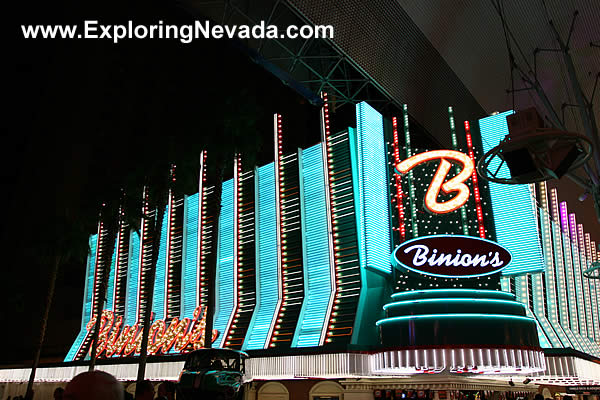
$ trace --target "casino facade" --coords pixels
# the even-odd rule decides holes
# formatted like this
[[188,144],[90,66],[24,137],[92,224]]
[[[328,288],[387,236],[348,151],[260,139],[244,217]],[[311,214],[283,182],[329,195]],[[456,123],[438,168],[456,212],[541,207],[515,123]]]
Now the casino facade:
[[[321,143],[284,154],[285,116],[274,115],[274,162],[255,168],[247,168],[242,155],[234,160],[233,178],[223,182],[219,230],[214,229],[215,189],[206,182],[205,163],[210,163],[210,154],[201,153],[199,193],[179,197],[170,193],[162,226],[152,305],[147,299],[152,246],[143,222],[138,233],[122,222],[113,247],[102,222],[89,240],[81,329],[63,363],[38,369],[39,382],[63,382],[84,369],[91,349],[91,332],[103,273],[109,277],[99,339],[99,367],[126,381],[135,379],[137,367],[131,360],[140,350],[143,315],[153,312],[147,374],[152,380],[178,379],[184,353],[202,347],[208,282],[205,264],[211,250],[217,252],[213,346],[248,351],[246,399],[300,398],[321,399],[421,398],[458,399],[470,392],[486,398],[515,398],[547,389],[546,397],[600,384],[600,281],[586,278],[582,272],[600,259],[599,249],[556,190],[544,184],[502,185],[482,180],[474,168],[480,156],[507,135],[506,112],[475,121],[455,122],[452,108],[448,108],[448,129],[453,141],[450,149],[412,147],[408,110],[388,121],[367,103],[356,104],[356,127],[330,132],[327,97],[321,115]],[[17,383],[28,379],[29,369],[0,370],[0,381]],[[110,266],[100,255],[114,247]]]

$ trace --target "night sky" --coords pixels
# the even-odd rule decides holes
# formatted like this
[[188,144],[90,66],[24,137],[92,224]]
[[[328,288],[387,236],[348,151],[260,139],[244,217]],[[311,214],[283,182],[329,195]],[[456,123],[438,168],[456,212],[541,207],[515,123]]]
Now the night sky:
[[[1,225],[2,261],[0,324],[8,345],[0,357],[1,364],[20,363],[32,359],[45,302],[51,265],[39,261],[30,243],[39,243],[59,232],[54,225],[58,210],[69,209],[93,231],[93,221],[101,203],[109,197],[104,188],[118,186],[120,177],[136,165],[136,160],[160,149],[166,137],[184,143],[194,143],[203,133],[203,123],[226,96],[245,91],[257,98],[259,135],[266,139],[258,160],[271,161],[272,113],[283,113],[286,151],[315,144],[319,139],[318,110],[227,42],[199,40],[187,45],[175,41],[124,41],[116,45],[104,41],[24,40],[20,33],[20,24],[80,23],[85,19],[97,19],[104,23],[122,22],[131,18],[140,23],[187,23],[193,18],[172,2],[159,1],[103,2],[94,6],[75,1],[63,2],[21,2],[10,27],[14,44],[4,58],[11,68],[4,78],[10,90],[5,93],[5,114],[10,123],[3,129],[2,142],[3,155],[1,172],[4,189],[1,198],[4,217]],[[83,290],[84,260],[74,260],[61,267],[51,311],[43,355],[46,361],[63,359],[80,328]],[[333,117],[334,129],[355,125],[352,107],[344,107]],[[598,222],[586,217],[585,228],[599,236]],[[588,199],[585,212],[593,218],[592,204]]]
[[[2,330],[11,344],[0,359],[4,363],[20,362],[32,358],[45,302],[51,265],[37,260],[31,245],[60,232],[54,225],[58,211],[67,208],[86,221],[90,233],[94,230],[93,221],[101,203],[110,199],[105,187],[118,187],[120,177],[136,166],[140,159],[159,152],[167,139],[193,144],[204,134],[202,122],[211,118],[213,107],[225,107],[227,98],[243,91],[257,100],[257,126],[263,145],[257,160],[263,163],[272,161],[272,116],[276,111],[284,115],[285,145],[287,151],[312,145],[319,140],[318,110],[226,41],[197,41],[187,45],[174,41],[126,41],[116,45],[103,41],[25,40],[20,37],[20,23],[80,23],[85,19],[97,19],[106,23],[131,19],[141,23],[190,23],[191,17],[171,2],[124,2],[119,6],[109,3],[95,9],[83,8],[80,2],[27,5],[14,25],[17,46],[11,60],[12,74],[9,80],[11,129],[4,132],[2,176],[5,189],[2,204],[5,215],[2,225],[2,306],[0,310],[0,325],[7,327],[15,324],[18,328]],[[61,267],[49,321],[43,356],[62,360],[80,328],[85,261],[74,260]],[[338,119],[339,124],[354,125],[354,120]]]

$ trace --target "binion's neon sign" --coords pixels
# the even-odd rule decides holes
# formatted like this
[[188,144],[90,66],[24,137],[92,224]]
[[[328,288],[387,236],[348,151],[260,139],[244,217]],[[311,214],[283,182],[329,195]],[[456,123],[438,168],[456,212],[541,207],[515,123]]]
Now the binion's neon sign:
[[[469,187],[464,183],[471,177],[474,170],[474,163],[468,155],[457,151],[449,150],[434,150],[415,155],[404,160],[396,165],[396,172],[402,175],[407,173],[418,165],[435,160],[441,160],[438,168],[425,195],[425,206],[431,213],[442,214],[449,213],[456,210],[464,205],[468,200],[470,193]],[[445,180],[451,168],[452,164],[447,160],[451,160],[461,164],[462,170],[454,177],[446,181]],[[438,201],[440,190],[447,194],[456,192],[456,194],[452,199],[442,202]]]
[[392,254],[392,264],[420,274],[446,278],[473,278],[498,273],[510,264],[512,257],[509,251],[496,243],[489,240],[476,237],[457,235],[436,235],[416,238],[405,242],[396,248]]

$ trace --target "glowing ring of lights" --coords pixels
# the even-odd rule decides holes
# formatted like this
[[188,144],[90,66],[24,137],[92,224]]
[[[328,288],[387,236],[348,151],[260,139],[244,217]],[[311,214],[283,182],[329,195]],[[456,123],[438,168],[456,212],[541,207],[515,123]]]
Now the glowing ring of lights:
[[[567,172],[569,172],[580,167],[591,157],[593,149],[591,141],[585,136],[575,133],[562,131],[543,129],[537,129],[536,133],[514,139],[506,138],[488,152],[484,154],[477,164],[477,171],[480,177],[492,182],[504,184],[523,184],[540,182],[554,179],[549,174],[538,168],[538,171],[542,176],[531,179],[520,179],[518,176],[507,178],[497,176],[501,168],[505,163],[501,156],[501,153],[526,148],[532,153],[532,157],[537,158],[549,151],[548,147],[543,143],[552,140],[556,140],[555,145],[563,146],[573,142],[581,150],[583,151],[584,155],[579,157],[571,166]],[[490,164],[496,157],[500,158],[500,164],[495,172],[489,169]]]
[[592,263],[592,267],[583,271],[583,276],[589,279],[600,279],[600,261],[597,261]]

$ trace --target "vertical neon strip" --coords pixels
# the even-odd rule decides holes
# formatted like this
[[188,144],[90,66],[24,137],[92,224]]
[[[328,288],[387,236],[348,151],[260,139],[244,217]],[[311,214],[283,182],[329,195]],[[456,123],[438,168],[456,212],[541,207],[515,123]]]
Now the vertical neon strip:
[[550,322],[546,317],[546,305],[544,302],[544,289],[542,273],[540,273],[531,275],[533,293],[530,294],[533,296],[534,312],[534,316],[537,320],[546,337],[548,338],[550,347],[557,348],[563,347],[556,331],[552,327]]
[[98,225],[97,232],[97,247],[95,261],[94,275],[93,292],[91,306],[91,317],[95,316],[96,308],[96,303],[98,300],[99,282],[100,266],[99,262],[100,262],[103,244],[103,234],[102,229],[104,224],[100,221]]
[[172,242],[172,224],[174,216],[173,203],[173,194],[171,190],[169,190],[168,197],[168,202],[166,215],[167,215],[166,221],[167,225],[166,229],[165,270],[165,283],[166,289],[164,297],[164,318],[169,318],[170,316],[168,304],[171,296],[171,260],[172,256],[171,252]]
[[[543,257],[541,239],[538,231],[537,208],[529,185],[508,185],[489,182],[489,188],[496,233],[496,241],[510,251],[513,257],[509,266],[503,270],[502,275],[514,275],[539,272],[543,271],[545,262]],[[479,123],[483,146],[483,151],[488,152],[508,135],[507,115],[514,113],[511,111],[506,112],[480,119]],[[508,169],[505,164],[499,163],[490,167],[494,169],[498,168],[501,174],[508,173]]]
[[206,280],[206,265],[204,247],[206,245],[205,240],[205,228],[206,218],[208,218],[206,211],[208,198],[206,184],[207,180],[206,173],[206,167],[207,154],[206,150],[202,150],[200,157],[199,190],[198,229],[198,257],[197,261],[198,271],[198,289],[196,301],[196,306],[201,306],[205,297],[207,296]]
[[593,261],[592,254],[593,253],[591,245],[591,238],[589,233],[585,233],[585,247],[586,257],[590,263]]
[[[175,220],[174,193],[170,188],[168,195],[167,216],[167,232],[165,266],[165,278],[166,292],[164,298],[164,314],[165,318],[177,317],[179,316],[171,315],[169,308],[170,299],[175,295],[173,292],[172,281],[173,277],[172,273],[174,268],[173,261],[173,248],[172,231],[174,227]],[[170,168],[170,179],[173,185],[176,181],[175,172],[176,167],[173,163]]]
[[[419,236],[418,227],[417,214],[415,193],[413,173],[414,172],[410,171],[407,176],[409,189],[409,203],[411,219],[411,223],[412,237],[415,238]],[[410,135],[409,124],[409,118],[406,104],[403,104],[402,108],[403,112],[403,123],[405,140],[406,152],[406,158],[410,158],[412,154]]]
[[[459,151],[457,137],[456,133],[454,116],[452,107],[448,107],[449,121],[451,133],[452,146],[455,151]],[[462,227],[462,231],[465,236],[469,236],[469,228],[467,219],[467,215],[465,206],[460,207],[460,211]],[[461,166],[456,165],[455,168],[456,174],[459,174],[462,168]],[[475,168],[473,172],[475,173]]]
[[109,275],[107,283],[106,294],[106,300],[105,309],[108,310],[116,311],[115,306],[116,286],[118,275],[116,271],[118,267],[119,245],[120,230],[121,229],[117,228],[117,236],[115,239],[114,246],[109,269]]
[[[168,272],[168,258],[167,258],[169,219],[170,210],[167,205],[163,215],[162,228],[160,234],[158,258],[156,264],[153,303],[150,310],[146,312],[154,312],[154,320],[162,319],[166,318],[166,311],[165,307],[166,303],[166,279]],[[155,236],[152,240],[158,240]]]
[[563,236],[566,276],[568,286],[570,319],[570,329],[575,333],[579,333],[578,312],[578,308],[575,295],[576,291],[575,286],[575,281],[573,265],[571,253],[571,241],[569,235],[569,227],[567,206],[567,202],[560,202],[560,217]]
[[311,347],[319,345],[327,320],[329,301],[331,294],[331,282],[327,225],[326,200],[327,187],[325,183],[322,148],[320,144],[301,151],[299,159],[300,172],[302,225],[304,242],[303,251],[303,257],[305,281],[305,297],[293,342],[292,347]]
[[[486,235],[484,224],[482,204],[481,199],[480,192],[478,184],[478,177],[477,170],[475,167],[472,174],[473,190],[475,199],[479,236],[485,239]],[[464,121],[465,130],[469,156],[473,162],[473,166],[477,164],[475,160],[472,138],[470,130],[470,126],[469,121]]]
[[214,328],[220,332],[218,347],[223,347],[228,323],[230,322],[234,307],[234,293],[237,289],[235,285],[237,274],[235,270],[236,266],[236,262],[234,259],[234,251],[236,240],[234,235],[235,215],[234,217],[235,210],[234,184],[233,180],[229,180],[222,183],[221,209],[219,224],[219,231],[215,233],[218,239],[217,253],[216,290]]
[[[600,313],[598,291],[598,281],[591,279],[587,279],[590,287],[590,295],[592,307],[592,315],[594,318],[593,322],[594,332],[594,339],[600,343]],[[592,245],[591,238],[589,233],[585,233],[585,249],[587,261],[586,269],[591,267],[593,262],[595,261],[593,257],[594,253]]]
[[587,337],[587,323],[584,296],[584,292],[582,282],[582,277],[578,244],[577,226],[576,221],[575,214],[571,213],[569,216],[569,228],[571,243],[571,249],[573,261],[573,273],[576,291],[576,303],[578,307],[579,325],[579,332],[582,337]]
[[331,289],[324,328],[320,340],[320,346],[325,342],[326,335],[329,330],[330,320],[335,298],[338,296],[337,289],[336,263],[335,256],[334,245],[332,211],[331,194],[330,167],[329,165],[331,156],[328,149],[328,141],[330,134],[329,106],[327,93],[322,93],[321,96],[324,102],[320,112],[321,134],[321,144],[323,156],[323,163],[326,207],[328,234],[329,258],[330,280]]
[[132,229],[130,235],[130,250],[128,267],[126,309],[124,321],[125,325],[133,326],[138,321],[137,317],[138,313],[139,280],[139,271],[141,268],[140,262],[141,244],[140,234]]
[[[402,180],[399,174],[394,173],[394,178],[396,189],[396,195],[395,200],[398,213],[398,227],[396,228],[400,234],[400,242],[404,242],[406,239],[406,234],[404,206],[403,201]],[[397,118],[393,117],[392,121],[393,125],[393,147],[394,165],[398,165],[401,161],[400,156],[400,148],[399,139]]]
[[248,350],[263,349],[267,347],[267,338],[273,317],[275,315],[278,297],[277,230],[275,187],[275,166],[273,162],[257,169],[255,184],[256,245],[257,292],[256,296],[257,302],[248,331],[245,338],[243,348]]
[[[142,281],[144,266],[144,250],[146,239],[146,221],[142,216],[140,227],[140,241],[139,260],[139,264],[136,301],[137,303],[136,313],[137,311],[136,320],[137,321],[141,322],[142,318],[141,311],[141,293],[143,290]],[[148,189],[144,186],[143,192],[143,196],[142,215],[146,215],[148,211],[147,199]]]
[[[122,210],[120,206],[118,213],[119,217],[117,237],[115,242],[114,257],[114,268],[111,269],[111,273],[113,273],[112,288],[112,296],[107,295],[107,299],[112,298],[111,302],[112,308],[112,310],[116,312],[117,293],[119,290],[119,277],[121,268],[123,267],[120,262],[120,258],[122,245],[123,226],[122,215]],[[111,307],[106,307],[110,309]]]
[[267,337],[268,346],[274,347],[275,343],[272,342],[274,330],[278,319],[281,318],[284,287],[283,265],[282,232],[282,214],[281,210],[282,204],[281,196],[282,192],[281,185],[282,165],[281,161],[282,153],[282,127],[280,114],[274,114],[273,118],[274,152],[275,184],[275,198],[277,250],[277,272],[278,292],[276,308],[272,319]]
[[546,182],[542,182],[538,184],[540,194],[539,199],[541,210],[541,215],[542,239],[543,249],[546,261],[545,277],[546,289],[546,305],[550,322],[552,326],[558,335],[563,347],[571,347],[570,341],[560,325],[558,308],[561,303],[558,299],[557,286],[557,281],[558,277],[555,268],[554,250],[553,246],[550,213],[548,202],[548,195]]
[[238,265],[239,259],[239,217],[240,195],[240,182],[241,164],[240,155],[236,154],[234,157],[233,192],[233,236],[234,240],[233,247],[233,309],[228,321],[223,336],[222,334],[221,348],[228,344],[227,340],[236,327],[233,322],[240,315],[238,314],[239,308],[239,269]]
[[567,296],[567,279],[565,271],[565,267],[563,249],[563,237],[561,227],[558,198],[556,189],[554,187],[551,191],[551,200],[552,216],[553,220],[552,224],[553,228],[554,246],[554,250],[556,267],[557,289],[560,313],[560,322],[566,331],[570,326],[569,300]]
[[582,282],[584,302],[586,314],[586,319],[587,323],[586,327],[587,337],[594,339],[594,320],[592,312],[591,293],[591,289],[588,278],[583,277],[583,271],[587,268],[588,264],[585,249],[585,237],[582,224],[577,224],[578,250],[580,261],[580,274]]
[[195,309],[198,305],[199,285],[199,265],[198,261],[199,243],[199,193],[184,197],[184,216],[183,231],[182,262],[181,299],[180,320],[186,317],[191,318]]
[[90,251],[87,256],[85,284],[83,300],[82,318],[80,331],[64,360],[65,362],[74,361],[80,351],[84,341],[87,336],[86,324],[90,321],[92,313],[92,301],[94,285],[94,279],[96,266],[97,248],[98,235],[96,234],[90,236],[88,242]]
[[361,201],[359,206],[363,208],[364,222],[364,231],[366,262],[365,267],[382,271],[387,273],[391,272],[390,254],[391,254],[388,187],[386,151],[383,129],[383,118],[378,112],[366,103],[362,102],[357,105],[357,135],[359,168],[362,172],[363,180],[358,183],[360,189]]

